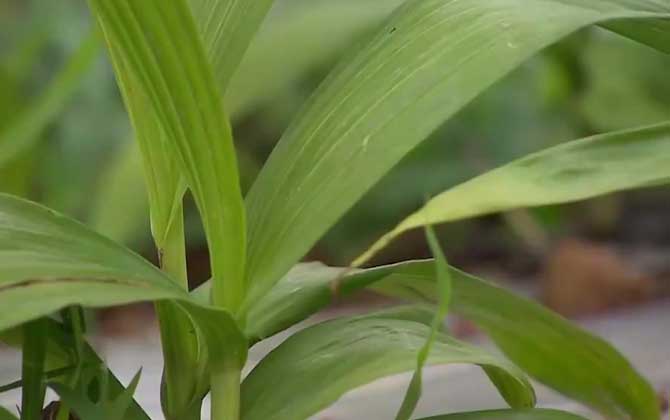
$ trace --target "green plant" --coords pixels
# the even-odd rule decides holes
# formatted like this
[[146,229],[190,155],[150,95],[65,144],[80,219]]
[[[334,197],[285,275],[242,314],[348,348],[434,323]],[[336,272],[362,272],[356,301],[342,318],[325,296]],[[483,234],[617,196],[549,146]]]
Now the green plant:
[[[669,54],[670,44],[670,5],[661,0],[409,0],[403,3],[371,38],[350,52],[315,93],[281,139],[244,201],[241,192],[231,129],[221,99],[249,43],[271,5],[271,0],[173,0],[168,7],[162,0],[88,0],[106,42],[143,159],[149,197],[152,233],[160,259],[160,270],[118,244],[47,208],[9,195],[0,195],[0,329],[4,342],[23,347],[23,418],[39,419],[46,383],[62,396],[61,419],[71,410],[85,420],[96,417],[102,404],[107,418],[147,419],[145,412],[128,398],[136,381],[126,391],[86,342],[76,306],[99,307],[147,300],[156,302],[165,361],[161,406],[167,419],[198,419],[203,397],[211,391],[212,420],[306,419],[351,389],[385,375],[416,369],[398,419],[409,418],[419,397],[423,364],[469,363],[480,364],[511,408],[503,411],[446,415],[443,419],[575,419],[575,415],[534,409],[534,392],[524,373],[616,419],[657,420],[660,416],[653,390],[615,349],[535,304],[448,266],[430,229],[427,234],[437,261],[419,261],[359,270],[373,253],[406,229],[516,208],[578,200],[620,190],[666,183],[670,178],[670,127],[669,123],[577,140],[518,160],[438,195],[346,269],[295,263],[375,183],[442,122],[534,53],[583,27],[597,24]],[[386,311],[322,322],[295,333],[266,357],[242,380],[248,347],[308,317],[337,296],[345,296],[364,287],[417,303]],[[211,255],[212,280],[195,291],[187,291],[182,201],[187,189],[192,193],[202,219]],[[492,338],[510,361],[451,338],[439,322],[447,309],[473,320]],[[61,310],[59,320],[47,316]]]

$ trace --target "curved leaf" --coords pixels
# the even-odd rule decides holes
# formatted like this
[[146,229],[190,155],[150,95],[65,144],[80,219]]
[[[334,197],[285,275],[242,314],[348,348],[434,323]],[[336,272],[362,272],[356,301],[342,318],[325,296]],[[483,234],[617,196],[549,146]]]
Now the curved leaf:
[[145,300],[172,299],[188,299],[188,294],[157,269],[139,256],[97,234],[80,224],[39,205],[0,193],[0,309],[0,331],[73,304],[81,304],[85,306],[109,306]]
[[[416,354],[423,345],[430,329],[425,324],[387,317],[379,318],[372,316],[339,319],[315,325],[297,333],[281,344],[259,363],[242,383],[242,420],[266,419],[283,420],[294,420],[305,419],[331,404],[348,391],[382,377],[410,370],[416,366]],[[443,334],[438,334],[427,364],[473,363],[482,366],[508,402],[518,407],[527,407],[534,405],[534,392],[520,371],[513,365],[490,355],[481,349],[457,341]]]
[[636,23],[635,19],[658,19],[670,17],[670,5],[660,0],[439,0],[409,0],[397,10],[378,34],[334,71],[321,86],[281,139],[248,195],[249,231],[248,277],[253,289],[247,301],[248,306],[260,295],[268,291],[351,206],[395,164],[443,122],[457,112],[483,91],[541,49],[585,26],[630,18],[634,20],[626,28],[626,35],[647,31],[642,20]]
[[[653,389],[633,368],[628,361],[607,342],[592,335],[538,304],[485,281],[451,268],[452,288],[451,311],[474,321],[488,334],[513,362],[539,381],[574,399],[593,407],[617,419],[656,420],[659,416],[656,398]],[[246,332],[250,340],[255,341],[269,336],[305,319],[338,298],[367,287],[383,294],[415,302],[435,303],[438,297],[433,261],[413,261],[364,270],[356,270],[327,267],[318,263],[300,264],[285,277],[251,310]]]
[[117,74],[131,73],[137,82],[137,86],[146,96],[165,134],[165,142],[179,164],[192,191],[201,214],[210,249],[214,277],[213,302],[235,312],[241,303],[245,289],[244,276],[246,245],[245,213],[240,190],[231,130],[201,39],[188,6],[184,0],[174,0],[168,8],[162,0],[150,0],[139,2],[128,0],[89,0],[92,8],[102,28],[116,64]]
[[[81,224],[37,204],[0,193],[0,309],[0,331],[4,330],[71,305],[76,304],[95,307],[120,305],[131,302],[172,299],[185,311],[198,327],[207,333],[209,339],[219,340],[220,344],[216,349],[223,347],[232,351],[239,352],[237,345],[245,340],[228,311],[196,303],[189,294],[162,272],[138,255],[90,230]],[[213,363],[218,355],[218,350],[210,355]]]
[[495,410],[450,414],[421,419],[424,420],[586,420],[582,417],[569,413],[555,410],[533,409],[527,410]]
[[519,208],[563,203],[585,199],[628,189],[670,183],[670,122],[659,125],[607,134],[570,142],[535,153],[483,174],[438,195],[384,236],[355,261],[353,265],[361,265],[400,234],[414,228]]

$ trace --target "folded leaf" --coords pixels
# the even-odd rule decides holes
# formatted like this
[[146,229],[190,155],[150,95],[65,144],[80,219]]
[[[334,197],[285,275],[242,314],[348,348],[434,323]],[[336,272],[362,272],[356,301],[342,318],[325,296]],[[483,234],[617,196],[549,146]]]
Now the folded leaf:
[[[513,362],[539,381],[574,399],[619,419],[658,420],[658,407],[653,389],[633,368],[628,361],[607,342],[590,334],[542,306],[480,279],[451,268],[452,290],[451,311],[474,321],[488,334]],[[438,296],[432,261],[415,261],[363,270],[356,270],[327,267],[317,263],[299,264],[276,287],[251,310],[246,335],[253,341],[270,336],[310,316],[336,299],[366,287],[387,295],[415,302],[435,303]],[[277,318],[275,324],[265,313]]]
[[624,33],[645,42],[650,34],[642,19],[661,19],[670,17],[670,5],[660,0],[537,0],[410,0],[400,6],[379,32],[362,48],[351,55],[327,78],[283,136],[252,188],[247,198],[249,233],[248,278],[254,289],[248,299],[248,306],[271,288],[354,203],[411,150],[447,119],[455,114],[473,99],[539,50],[588,25],[632,19]]
[[163,129],[168,150],[176,159],[193,193],[202,218],[210,249],[214,281],[213,302],[236,313],[244,294],[246,240],[245,215],[239,184],[236,159],[229,121],[223,109],[221,97],[190,9],[184,0],[173,0],[168,8],[162,0],[150,0],[139,2],[128,0],[90,0],[93,11],[102,28],[116,65],[117,74],[131,73],[150,104]]
[[421,419],[424,420],[586,420],[582,417],[569,413],[555,410],[533,409],[527,410],[495,410],[475,412],[459,413],[450,414]]
[[617,191],[660,184],[670,183],[670,123],[607,134],[570,142],[535,153],[488,172],[439,194],[378,241],[353,264],[361,265],[392,240],[407,230],[426,225],[449,222],[476,216],[518,208],[565,203],[589,198]]
[[[415,366],[417,353],[424,343],[430,328],[421,323],[386,316],[381,318],[370,316],[339,319],[318,324],[300,331],[281,344],[260,362],[242,383],[242,410],[241,419],[245,420],[268,419],[280,420],[284,419],[297,420],[308,418],[334,402],[346,392],[382,377],[410,370]],[[534,403],[534,391],[522,374],[514,365],[490,355],[483,350],[455,340],[440,333],[436,338],[431,354],[427,361],[428,365],[459,363],[471,363],[481,365],[507,401],[517,407],[531,407]]]

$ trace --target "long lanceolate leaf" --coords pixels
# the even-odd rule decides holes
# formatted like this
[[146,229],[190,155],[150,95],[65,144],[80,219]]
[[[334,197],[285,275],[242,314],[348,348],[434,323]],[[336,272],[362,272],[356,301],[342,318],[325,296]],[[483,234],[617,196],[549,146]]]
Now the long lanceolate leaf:
[[[383,28],[370,42],[330,75],[283,137],[251,190],[247,202],[249,214],[249,252],[248,275],[255,288],[252,295],[263,294],[373,185],[395,164],[440,124],[457,112],[479,94],[542,48],[585,26],[623,19],[660,19],[670,17],[670,5],[660,0],[533,0],[410,0],[398,9]],[[629,24],[626,34],[639,34],[640,24]]]
[[102,28],[108,43],[125,68],[132,73],[151,104],[166,134],[166,141],[173,150],[193,193],[202,216],[212,258],[212,270],[214,275],[213,302],[235,312],[240,305],[244,291],[244,271],[246,244],[245,220],[230,126],[199,34],[188,6],[184,0],[172,1],[167,8],[162,0],[153,0],[138,2],[127,0],[89,0]]
[[[450,310],[472,320],[484,329],[513,362],[541,382],[616,419],[657,420],[659,416],[655,393],[651,387],[611,345],[583,330],[538,304],[525,299],[492,284],[451,268],[452,294]],[[345,296],[369,286],[380,293],[415,302],[436,303],[438,294],[433,261],[415,261],[353,272],[313,263],[299,265],[251,310],[247,327],[247,336],[253,341],[272,335],[304,319],[330,303],[336,297]]]
[[661,184],[670,182],[670,122],[660,125],[608,134],[571,142],[524,157],[450,189],[435,197],[419,210],[408,217],[376,243],[353,264],[360,265],[400,234],[408,230],[429,224],[449,222],[476,216],[518,208],[571,202],[623,190]]
[[[346,392],[382,377],[410,370],[415,366],[417,351],[423,346],[430,327],[412,320],[396,318],[390,313],[352,318],[344,318],[315,325],[297,333],[280,345],[256,366],[242,384],[242,420],[272,419],[277,420],[299,420],[308,418],[331,404]],[[440,333],[436,337],[428,364],[471,363],[481,365],[508,402],[518,408],[528,407],[534,405],[534,393],[524,376],[515,366],[482,350],[458,341]]]

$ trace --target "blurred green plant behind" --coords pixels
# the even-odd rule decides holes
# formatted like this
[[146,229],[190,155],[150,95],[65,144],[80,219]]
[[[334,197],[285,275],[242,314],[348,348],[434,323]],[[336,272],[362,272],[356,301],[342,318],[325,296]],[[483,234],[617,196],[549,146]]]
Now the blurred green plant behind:
[[[151,248],[147,205],[140,161],[109,63],[100,48],[83,0],[1,0],[0,5],[0,190],[31,198],[83,221],[142,252]],[[411,154],[359,203],[317,246],[310,256],[333,264],[346,264],[380,235],[432,195],[488,169],[547,146],[591,134],[666,120],[670,110],[670,80],[664,70],[670,68],[670,59],[620,37],[595,29],[577,34],[537,56],[469,106]],[[280,0],[244,61],[225,100],[233,119],[244,187],[248,187],[290,119],[339,58],[345,46],[361,41],[401,0]],[[446,227],[449,253],[483,258],[492,253],[512,254],[511,249],[523,248],[534,240],[532,231],[554,237],[586,227],[610,238],[618,235],[628,194],[579,205],[533,210],[522,218],[497,216]],[[191,271],[203,279],[208,275],[203,234],[192,205],[186,212]],[[428,255],[421,234],[414,239],[411,234],[391,247],[379,259],[384,262]],[[657,197],[658,192],[641,193]]]

